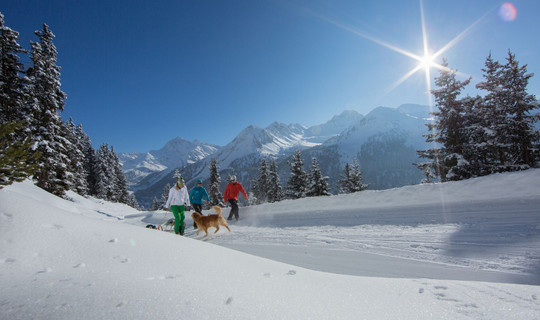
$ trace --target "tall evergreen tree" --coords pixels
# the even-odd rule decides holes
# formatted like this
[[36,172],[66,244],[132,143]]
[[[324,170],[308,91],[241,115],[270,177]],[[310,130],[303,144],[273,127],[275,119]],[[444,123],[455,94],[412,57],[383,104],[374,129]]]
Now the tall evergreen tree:
[[114,194],[115,194],[114,185],[115,181],[114,180],[115,173],[113,168],[108,145],[104,143],[100,147],[96,152],[96,158],[94,170],[96,176],[95,177],[96,182],[95,187],[95,197],[106,200],[113,200]]
[[19,182],[32,175],[36,171],[36,166],[33,162],[38,155],[31,151],[30,144],[30,139],[27,139],[22,142],[14,141],[10,136],[22,127],[22,122],[4,122],[0,127],[0,190],[3,186],[12,184],[14,182]]
[[61,197],[70,185],[70,173],[68,169],[69,158],[66,153],[65,140],[62,136],[62,122],[58,112],[63,111],[66,95],[60,88],[60,68],[57,64],[57,52],[53,42],[54,35],[45,23],[42,31],[35,31],[40,42],[31,42],[31,59],[34,66],[29,70],[31,99],[30,102],[33,114],[31,126],[33,130],[32,137],[37,148],[41,155],[38,161],[38,168],[35,176],[38,186]]
[[340,186],[340,193],[352,193],[362,191],[368,188],[369,185],[363,184],[363,176],[356,158],[355,158],[352,165],[346,164],[342,174],[342,178],[343,179],[339,180]]
[[122,165],[118,157],[115,152],[113,147],[111,147],[110,152],[111,164],[113,168],[114,176],[114,201],[126,204],[130,204],[133,200],[130,196],[127,186],[127,182],[123,173],[122,169]]
[[349,185],[351,194],[352,193],[362,191],[368,188],[368,185],[364,184],[363,183],[363,176],[356,158],[355,158],[352,165],[350,175],[350,183]]
[[165,205],[168,199],[168,196],[170,189],[173,187],[168,183],[164,186],[160,200],[158,202],[158,206],[159,208],[163,208]]
[[[23,76],[24,72],[23,64],[19,60],[19,55],[27,52],[19,45],[19,33],[6,26],[4,20],[4,15],[0,12],[0,123],[28,121],[28,113],[25,109],[26,99],[24,87],[27,82],[27,78]],[[25,137],[20,137],[19,141],[22,142]]]
[[215,158],[211,158],[211,163],[209,168],[210,172],[210,186],[209,195],[211,204],[214,205],[224,206],[223,200],[223,196],[220,190],[221,179],[219,173],[217,160]]
[[328,196],[330,195],[328,182],[329,176],[323,176],[315,157],[312,157],[312,165],[307,175],[307,180],[308,182],[306,192],[306,196],[310,197],[323,196]]
[[347,194],[345,193],[350,193],[352,188],[351,185],[351,171],[349,163],[347,162],[341,175],[341,179],[338,181],[339,185],[339,192],[342,193]]
[[254,198],[256,204],[264,203],[268,201],[269,185],[269,171],[266,159],[262,158],[260,162],[259,170],[259,174],[257,178],[252,182],[252,194]]
[[307,183],[307,179],[306,174],[303,168],[303,162],[300,150],[296,150],[295,154],[292,157],[292,161],[288,161],[291,171],[287,185],[286,191],[287,197],[291,199],[295,199],[304,198],[306,195]]
[[88,135],[82,130],[82,125],[78,125],[76,128],[76,135],[79,147],[83,154],[83,164],[87,182],[88,193],[91,195],[96,195],[96,176],[95,169],[96,155],[96,151],[93,147],[90,139]]
[[150,210],[155,211],[156,211],[162,208],[163,206],[164,205],[160,205],[160,203],[156,197],[154,197],[153,200],[152,205],[150,209]]
[[283,190],[277,170],[277,164],[275,160],[271,160],[270,162],[268,180],[268,202],[277,202],[282,200],[284,196],[283,194]]
[[[463,146],[468,138],[465,134],[464,125],[464,106],[463,101],[458,98],[461,92],[470,83],[470,78],[464,81],[460,81],[456,79],[456,71],[447,68],[448,64],[445,60],[442,64],[445,68],[440,71],[440,75],[435,79],[435,83],[438,88],[431,91],[435,98],[435,103],[439,110],[431,113],[435,118],[435,122],[428,124],[429,133],[426,136],[426,142],[436,144],[432,149],[426,150],[418,151],[419,156],[426,158],[431,160],[430,165],[435,172],[435,175],[440,177],[441,181],[454,180],[458,180],[470,177],[463,155]],[[425,169],[426,163],[418,165]]]
[[527,72],[527,65],[520,66],[514,55],[509,51],[508,53],[507,62],[503,67],[501,75],[502,79],[502,90],[506,103],[506,109],[507,119],[504,132],[509,148],[509,154],[513,160],[511,170],[521,170],[530,168],[535,166],[540,158],[539,148],[540,132],[533,127],[538,118],[536,115],[532,115],[531,112],[539,107],[536,97],[527,92],[528,81],[534,75]]
[[64,134],[67,140],[65,144],[67,151],[69,162],[69,170],[72,174],[71,179],[71,184],[70,188],[77,193],[84,196],[88,195],[88,184],[87,173],[85,167],[85,162],[83,150],[84,148],[83,141],[79,140],[79,136],[77,134],[77,130],[71,118],[70,118],[64,127],[66,132]]

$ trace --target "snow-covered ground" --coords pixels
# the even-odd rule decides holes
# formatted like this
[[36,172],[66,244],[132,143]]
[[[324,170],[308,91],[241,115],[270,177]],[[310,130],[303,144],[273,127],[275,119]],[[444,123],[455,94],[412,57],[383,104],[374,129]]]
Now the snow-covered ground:
[[223,229],[205,239],[202,234],[196,236],[188,217],[186,237],[173,234],[144,228],[148,224],[159,224],[172,216],[169,212],[138,212],[128,207],[70,193],[70,200],[64,200],[48,194],[28,181],[0,189],[0,319],[321,319],[540,319],[540,169],[522,172],[502,174],[460,182],[412,186],[382,191],[364,191],[357,194],[305,199],[241,208],[241,221],[229,223],[233,232]]

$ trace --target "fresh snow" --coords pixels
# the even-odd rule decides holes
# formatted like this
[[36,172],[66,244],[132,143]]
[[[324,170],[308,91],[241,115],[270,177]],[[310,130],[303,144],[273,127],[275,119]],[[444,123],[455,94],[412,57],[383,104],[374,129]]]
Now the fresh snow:
[[68,193],[69,200],[58,198],[38,188],[28,181],[3,188],[0,193],[0,319],[371,319],[540,319],[540,169],[440,184],[411,186],[381,191],[364,191],[356,194],[304,199],[240,208],[240,221],[230,223],[232,232],[222,229],[206,238],[192,230],[192,220],[188,217],[186,237],[144,228],[148,224],[158,224],[170,218],[172,214],[164,212],[138,212],[126,206]]

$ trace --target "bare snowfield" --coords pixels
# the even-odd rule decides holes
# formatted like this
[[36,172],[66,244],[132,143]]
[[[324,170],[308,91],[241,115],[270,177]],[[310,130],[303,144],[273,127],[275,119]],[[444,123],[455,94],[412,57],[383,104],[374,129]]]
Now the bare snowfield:
[[442,184],[413,186],[381,191],[364,191],[356,194],[304,199],[240,208],[241,221],[229,223],[233,232],[222,229],[206,238],[196,234],[188,217],[186,237],[144,228],[148,224],[159,224],[172,216],[169,212],[138,212],[131,208],[69,193],[70,200],[56,198],[27,181],[0,189],[0,319],[356,319],[540,319],[540,169]]

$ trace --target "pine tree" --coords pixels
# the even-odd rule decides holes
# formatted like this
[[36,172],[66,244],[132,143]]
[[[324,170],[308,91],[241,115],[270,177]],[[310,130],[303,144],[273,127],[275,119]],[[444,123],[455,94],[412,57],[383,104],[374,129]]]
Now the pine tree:
[[275,160],[272,160],[270,163],[268,179],[268,202],[277,202],[282,200],[284,196],[283,195],[283,190],[277,170],[277,164]]
[[160,209],[163,205],[160,206],[160,202],[158,201],[156,197],[154,197],[153,200],[151,208],[152,211],[156,211]]
[[531,114],[531,112],[539,107],[535,96],[528,93],[527,90],[528,83],[533,74],[527,73],[527,65],[519,67],[519,62],[515,59],[515,55],[508,51],[507,63],[503,67],[501,76],[502,78],[502,90],[506,103],[506,110],[507,119],[504,134],[509,147],[509,154],[513,160],[511,170],[522,170],[531,168],[536,166],[537,162],[540,158],[539,148],[540,132],[534,128],[535,123],[538,119],[537,116]]
[[222,206],[224,205],[223,200],[223,196],[220,190],[221,179],[219,173],[217,160],[215,158],[211,158],[211,163],[209,168],[210,172],[210,188],[209,193],[210,201],[212,205],[217,205]]
[[114,201],[122,203],[129,205],[132,200],[130,198],[127,186],[127,182],[123,173],[122,169],[122,165],[118,157],[115,152],[113,147],[111,147],[110,152],[111,164],[113,169],[114,175]]
[[307,179],[308,183],[306,191],[306,196],[310,197],[323,196],[330,196],[328,181],[329,177],[327,176],[323,176],[315,157],[312,157],[312,165],[307,175]]
[[268,202],[269,183],[269,170],[267,164],[266,159],[262,158],[260,162],[259,171],[259,176],[252,183],[252,192],[251,192],[254,197],[251,202],[257,204]]
[[114,192],[114,174],[115,176],[114,169],[111,162],[108,145],[104,143],[100,147],[96,152],[96,159],[94,168],[96,184],[95,185],[95,197],[106,200],[113,200]]
[[363,184],[363,176],[355,157],[352,165],[346,164],[342,174],[342,178],[343,179],[339,180],[340,186],[340,193],[352,193],[362,191],[368,188],[369,185]]
[[96,155],[96,151],[93,147],[90,139],[88,135],[82,130],[82,125],[78,125],[76,128],[76,135],[79,147],[83,154],[83,165],[87,181],[88,194],[92,195],[96,195],[95,187],[96,189],[96,174],[94,170],[95,169]]
[[339,192],[342,193],[347,194],[345,193],[350,193],[352,188],[350,184],[351,184],[351,171],[349,163],[346,163],[343,171],[341,175],[341,179],[337,182],[339,182]]
[[[19,33],[6,26],[4,22],[4,15],[0,12],[0,123],[28,121],[28,112],[25,108],[25,103],[27,99],[24,88],[27,83],[28,79],[23,76],[24,72],[24,68],[22,64],[19,60],[19,55],[27,52],[18,43],[19,37]],[[19,141],[22,142],[26,136],[20,137]]]
[[351,194],[352,193],[362,191],[368,188],[368,185],[364,184],[363,183],[363,176],[361,171],[360,170],[359,165],[356,159],[357,158],[353,159],[353,164],[350,173],[350,181],[349,185]]
[[32,175],[36,170],[36,166],[33,162],[39,155],[34,153],[31,149],[30,139],[27,139],[22,142],[14,141],[11,137],[13,133],[21,129],[23,123],[7,122],[0,125],[0,189],[4,186],[12,184],[14,182],[19,182]]
[[84,149],[83,141],[79,140],[79,136],[77,134],[77,130],[71,118],[70,118],[64,127],[66,131],[64,135],[68,141],[65,144],[67,148],[67,152],[69,161],[69,170],[72,174],[71,179],[71,189],[77,193],[84,196],[88,195],[88,184],[87,173],[85,169],[85,162],[83,149]]
[[175,169],[175,171],[173,175],[173,176],[176,181],[180,181],[183,180],[182,174],[180,173],[179,169]]
[[540,135],[533,125],[539,119],[530,112],[539,107],[534,96],[527,93],[528,80],[533,76],[527,73],[526,66],[521,67],[513,54],[509,50],[506,64],[502,65],[492,59],[491,54],[487,57],[483,71],[484,80],[475,87],[487,91],[473,114],[477,119],[474,133],[471,138],[474,144],[478,164],[478,175],[482,175],[499,172],[520,170],[534,167],[539,159],[538,147]]
[[162,193],[162,195],[159,202],[158,203],[158,207],[160,208],[164,207],[168,199],[168,195],[170,190],[172,187],[168,182],[164,187]]
[[499,62],[493,60],[490,53],[485,62],[485,68],[482,69],[484,80],[476,85],[477,89],[488,91],[471,115],[475,121],[471,136],[471,140],[475,150],[475,154],[479,161],[474,165],[477,175],[483,175],[505,171],[508,165],[508,155],[506,139],[504,133],[507,119],[506,110],[506,103],[502,90],[503,85],[501,76],[503,67]]
[[63,111],[66,95],[60,88],[60,67],[56,66],[57,58],[57,51],[52,41],[54,37],[48,26],[44,23],[42,31],[35,31],[39,38],[39,42],[31,42],[31,59],[34,65],[28,72],[30,80],[29,91],[31,95],[30,102],[33,112],[31,125],[33,142],[41,155],[38,161],[38,166],[35,177],[38,186],[56,195],[63,196],[64,192],[70,188],[70,174],[68,170],[69,158],[66,152],[65,139],[62,135],[62,122],[58,112]]
[[288,162],[291,169],[291,173],[288,180],[286,192],[288,198],[292,199],[296,199],[303,198],[306,196],[307,183],[306,174],[303,168],[303,162],[300,150],[296,150],[295,154],[292,157],[292,161]]
[[[445,68],[440,71],[439,77],[435,78],[435,83],[438,88],[431,91],[435,98],[435,103],[439,110],[431,113],[436,118],[435,122],[427,125],[429,132],[426,136],[426,142],[431,143],[435,143],[437,146],[431,149],[417,152],[420,156],[431,160],[430,165],[435,172],[435,175],[440,177],[441,181],[454,180],[458,180],[470,177],[470,173],[467,169],[467,163],[463,156],[463,145],[468,139],[465,133],[464,126],[464,106],[463,101],[457,98],[461,92],[470,82],[470,78],[464,81],[460,81],[456,79],[456,71],[447,68],[448,64],[445,60],[442,64]],[[427,163],[419,164],[425,170]]]

